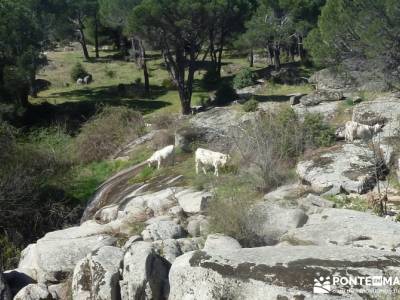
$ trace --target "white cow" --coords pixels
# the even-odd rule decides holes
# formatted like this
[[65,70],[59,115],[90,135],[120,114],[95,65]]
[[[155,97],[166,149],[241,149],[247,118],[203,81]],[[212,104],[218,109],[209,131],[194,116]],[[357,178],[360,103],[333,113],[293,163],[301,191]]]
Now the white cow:
[[92,76],[90,75],[88,75],[83,78],[83,83],[87,85],[91,83],[92,81]]
[[201,148],[198,148],[195,153],[196,173],[197,175],[199,172],[199,167],[201,166],[204,173],[205,174],[206,174],[206,170],[204,166],[212,166],[214,169],[214,175],[218,176],[219,174],[219,168],[225,166],[230,157],[229,155],[224,154]]
[[381,131],[383,126],[384,125],[378,124],[376,124],[372,126],[363,124],[353,121],[348,121],[347,123],[346,121],[344,136],[345,134],[345,140],[351,142],[355,140],[356,139],[367,139],[372,138],[373,135]]
[[174,153],[174,145],[170,145],[153,153],[153,154],[147,161],[149,167],[155,163],[157,163],[157,169],[160,169],[161,165],[163,165],[169,162],[173,161]]
[[79,85],[82,85],[84,82],[82,78],[78,78],[76,83]]

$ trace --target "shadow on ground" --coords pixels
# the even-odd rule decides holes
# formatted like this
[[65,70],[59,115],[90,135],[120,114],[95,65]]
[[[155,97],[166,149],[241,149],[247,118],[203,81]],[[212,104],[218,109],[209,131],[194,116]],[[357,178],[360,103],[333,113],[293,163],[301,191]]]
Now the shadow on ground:
[[67,102],[55,105],[46,102],[38,105],[31,105],[27,110],[23,117],[19,120],[20,126],[35,126],[39,127],[57,124],[63,124],[69,132],[74,133],[81,127],[82,123],[86,121],[98,111],[101,107],[106,105],[113,106],[125,106],[139,111],[144,114],[147,114],[167,106],[172,105],[168,102],[149,99],[148,100],[138,99],[116,100],[93,99],[74,102]]

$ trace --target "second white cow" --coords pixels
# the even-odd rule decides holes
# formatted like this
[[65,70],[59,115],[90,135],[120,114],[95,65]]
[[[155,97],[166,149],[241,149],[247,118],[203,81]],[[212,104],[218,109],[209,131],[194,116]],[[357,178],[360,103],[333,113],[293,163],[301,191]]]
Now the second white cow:
[[379,124],[376,124],[372,126],[363,124],[353,121],[348,121],[346,123],[344,135],[345,135],[345,140],[349,142],[351,142],[355,140],[356,139],[368,139],[372,138],[373,135],[381,131],[383,126]]
[[200,173],[199,172],[199,168],[201,167],[205,175],[206,171],[205,166],[212,166],[214,169],[214,175],[219,176],[219,168],[225,166],[229,159],[229,155],[201,148],[198,148],[195,153],[196,174]]
[[160,169],[161,165],[165,165],[169,163],[173,162],[174,156],[174,145],[169,145],[153,153],[153,154],[147,161],[147,163],[149,167],[154,164],[157,163],[157,169]]

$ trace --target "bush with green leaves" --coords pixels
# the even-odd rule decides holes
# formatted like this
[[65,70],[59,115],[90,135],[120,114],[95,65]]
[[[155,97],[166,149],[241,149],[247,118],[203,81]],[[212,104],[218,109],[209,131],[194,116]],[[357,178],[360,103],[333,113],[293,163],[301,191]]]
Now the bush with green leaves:
[[254,85],[256,79],[254,73],[248,68],[241,70],[235,77],[234,76],[233,85],[235,89],[240,89],[249,86]]
[[245,112],[253,112],[257,111],[259,103],[258,101],[254,99],[250,99],[244,103],[242,107]]
[[81,130],[75,141],[75,148],[78,161],[85,163],[102,160],[113,154],[122,146],[127,142],[138,137],[144,133],[145,127],[143,117],[139,112],[123,106],[115,107],[106,106],[82,126]]
[[209,69],[211,70],[207,70],[203,77],[201,82],[201,86],[206,90],[212,90],[216,88],[221,79],[218,73],[215,69]]
[[220,176],[219,181],[215,180],[211,184],[214,188],[213,198],[209,201],[208,213],[210,224],[210,231],[213,233],[221,233],[232,237],[236,239],[244,246],[250,246],[251,244],[252,234],[247,225],[248,223],[248,213],[258,198],[258,194],[246,180],[249,177],[225,176]]
[[161,84],[163,88],[165,88],[167,90],[177,90],[176,84],[174,83],[172,79],[168,78],[167,78],[163,80]]
[[[63,183],[57,181],[70,169],[72,162],[70,158],[68,145],[71,139],[61,128],[37,129],[23,135],[6,124],[0,124],[0,142],[7,152],[0,155],[0,207],[4,208],[0,211],[0,248],[4,249],[1,243],[5,243],[12,254],[14,245],[20,245],[22,235],[23,246],[34,241],[49,231],[55,230],[77,221],[76,214],[71,213],[74,205],[62,189]],[[2,233],[8,236],[6,241],[1,238]],[[7,253],[7,257],[1,259],[7,259],[11,256]]]
[[13,269],[17,267],[19,261],[21,249],[20,248],[16,246],[16,244],[12,242],[8,236],[4,234],[0,235],[0,249],[3,249],[0,253],[0,262],[3,269],[6,270]]
[[215,103],[218,105],[225,105],[230,103],[237,99],[238,97],[234,88],[228,83],[222,83],[216,92],[215,99]]
[[89,74],[87,71],[81,63],[76,63],[73,67],[71,71],[71,79],[75,82],[80,78],[82,79]]
[[303,124],[305,134],[305,138],[306,146],[311,147],[324,147],[331,146],[335,141],[335,132],[334,128],[324,121],[322,115],[318,114],[307,114],[304,119]]

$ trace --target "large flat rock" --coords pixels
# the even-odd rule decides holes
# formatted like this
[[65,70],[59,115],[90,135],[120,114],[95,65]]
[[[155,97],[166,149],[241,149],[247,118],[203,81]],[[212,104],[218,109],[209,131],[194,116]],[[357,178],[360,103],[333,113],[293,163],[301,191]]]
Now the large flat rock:
[[189,120],[190,125],[197,133],[199,138],[214,150],[223,152],[232,147],[233,143],[230,132],[240,121],[241,113],[237,110],[233,109],[230,107],[216,107],[204,112],[199,113]]
[[392,94],[380,97],[373,101],[363,102],[354,107],[352,120],[364,124],[373,125],[377,123],[384,123],[383,131],[381,135],[386,138],[387,137],[391,137],[397,135],[397,130],[400,126],[400,99],[398,94]]
[[358,144],[342,144],[326,149],[319,150],[312,154],[311,159],[299,162],[297,166],[297,173],[302,181],[310,185],[313,191],[317,193],[324,193],[337,194],[341,192],[354,193],[364,193],[372,189],[375,185],[374,175],[373,152],[365,145],[360,143]]
[[[323,295],[313,294],[314,279],[318,276],[347,275],[357,276],[362,275],[371,275],[382,276],[390,270],[391,274],[398,274],[400,270],[399,256],[390,252],[373,249],[332,246],[309,246],[287,247],[267,247],[240,249],[232,249],[223,253],[219,252],[193,251],[177,258],[170,269],[170,300],[176,300],[247,299],[252,300],[263,299],[369,299],[360,297],[360,287],[353,287],[346,293],[341,293],[338,289],[336,295]],[[382,286],[382,292],[391,293]]]
[[327,102],[319,103],[318,105],[310,106],[306,106],[302,104],[292,106],[293,110],[294,110],[301,120],[303,120],[307,114],[318,114],[322,115],[324,120],[328,122],[331,121],[337,116],[340,103],[342,103],[339,101],[335,101],[331,102]]
[[59,282],[63,280],[73,272],[75,265],[89,253],[101,247],[114,244],[116,240],[109,232],[110,228],[96,224],[89,223],[89,224],[48,233],[34,244],[31,244],[22,251],[18,269],[25,273],[34,279],[39,282]]
[[311,214],[307,222],[303,227],[290,229],[281,239],[295,245],[351,245],[359,247],[366,247],[383,250],[396,251],[400,250],[400,223],[395,222],[372,214],[345,209],[326,208],[317,213]]

